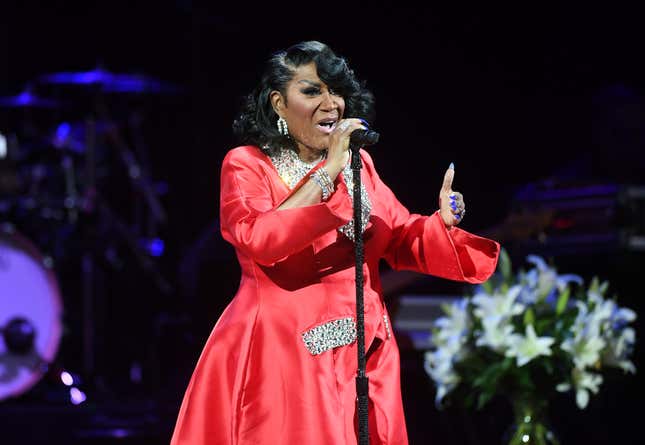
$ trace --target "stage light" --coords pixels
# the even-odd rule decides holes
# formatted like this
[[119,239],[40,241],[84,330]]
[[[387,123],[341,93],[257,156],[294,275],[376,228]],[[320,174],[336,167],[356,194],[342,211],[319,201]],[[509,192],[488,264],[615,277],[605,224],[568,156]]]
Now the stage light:
[[0,134],[0,159],[2,159],[6,158],[8,153],[7,144],[7,140],[5,136],[1,133]]
[[87,398],[85,393],[73,386],[70,390],[70,399],[71,403],[75,405],[79,405],[84,402],[85,402]]
[[71,374],[66,371],[63,371],[60,376],[62,382],[67,386],[71,386],[74,382],[74,380]]
[[151,256],[158,257],[162,255],[165,249],[165,245],[164,241],[158,238],[154,238],[147,241],[147,250]]

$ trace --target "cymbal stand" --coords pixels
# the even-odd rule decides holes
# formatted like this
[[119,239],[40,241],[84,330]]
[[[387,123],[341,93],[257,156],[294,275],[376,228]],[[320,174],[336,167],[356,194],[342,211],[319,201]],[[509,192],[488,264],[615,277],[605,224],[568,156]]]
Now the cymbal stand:
[[[141,125],[143,120],[142,111],[132,111],[127,121],[129,129],[132,136],[132,140],[133,148],[140,162],[143,166],[143,177],[149,178],[149,169],[145,167],[150,165],[150,161],[148,155],[149,151],[142,132]],[[149,240],[156,238],[158,234],[157,225],[160,222],[153,212],[145,212],[145,209],[141,208],[140,201],[136,199],[137,207],[137,211],[139,227],[141,227],[145,238]],[[160,192],[154,184],[152,188],[155,195]]]
[[134,154],[122,137],[116,126],[113,124],[108,133],[113,143],[119,151],[120,157],[126,168],[129,176],[136,188],[142,193],[155,222],[161,223],[165,223],[167,219],[166,214],[151,183],[145,171],[138,162]]
[[[94,375],[95,358],[94,354],[95,338],[94,300],[95,296],[94,288],[95,272],[95,265],[93,247],[93,232],[88,233],[87,227],[83,234],[85,239],[81,265],[82,275],[82,297],[83,317],[82,321],[83,331],[83,370],[86,378]],[[96,192],[96,179],[95,148],[96,137],[95,122],[91,117],[86,120],[86,160],[85,169],[86,191],[82,205],[83,211],[90,214],[94,213]]]

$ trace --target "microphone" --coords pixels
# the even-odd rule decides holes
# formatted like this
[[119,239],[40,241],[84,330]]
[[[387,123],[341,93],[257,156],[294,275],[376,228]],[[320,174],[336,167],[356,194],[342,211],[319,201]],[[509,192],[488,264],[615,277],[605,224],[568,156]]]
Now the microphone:
[[378,142],[380,135],[376,132],[372,130],[368,129],[367,130],[357,129],[352,132],[350,136],[350,147],[355,148],[359,148],[376,144]]

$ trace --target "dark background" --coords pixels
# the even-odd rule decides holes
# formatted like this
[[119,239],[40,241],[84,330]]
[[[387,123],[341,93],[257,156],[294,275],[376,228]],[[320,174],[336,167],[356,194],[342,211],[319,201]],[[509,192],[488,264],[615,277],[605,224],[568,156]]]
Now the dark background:
[[[377,97],[377,117],[372,126],[381,133],[381,141],[371,152],[382,178],[413,212],[433,212],[443,174],[450,161],[456,164],[454,188],[465,194],[468,206],[464,229],[484,233],[505,219],[513,204],[513,196],[525,185],[561,173],[600,183],[643,184],[645,62],[642,51],[644,32],[636,10],[617,6],[596,10],[571,6],[549,7],[543,4],[414,6],[399,2],[337,4],[235,3],[177,1],[119,2],[11,2],[3,4],[0,16],[0,96],[16,95],[30,82],[41,95],[74,98],[65,110],[37,113],[36,119],[46,129],[63,120],[80,122],[94,111],[86,97],[70,96],[35,81],[40,75],[62,71],[89,71],[99,63],[112,72],[142,73],[185,87],[183,94],[110,95],[107,100],[116,122],[125,122],[131,109],[141,110],[152,178],[168,187],[162,198],[169,220],[158,229],[167,246],[164,255],[156,261],[156,270],[172,285],[172,292],[162,293],[125,247],[119,246],[125,267],[117,271],[104,267],[97,320],[97,373],[87,383],[94,415],[63,414],[71,424],[94,428],[97,412],[104,408],[104,419],[128,420],[155,413],[144,425],[158,432],[149,437],[165,444],[185,386],[208,332],[237,287],[238,271],[232,251],[218,236],[218,171],[225,152],[235,145],[230,128],[241,96],[256,84],[263,62],[273,52],[302,40],[319,39],[344,56]],[[404,391],[411,443],[498,443],[511,414],[501,402],[483,413],[439,412],[433,406],[434,392],[416,352],[403,353]],[[637,376],[609,378],[586,411],[578,412],[570,395],[555,404],[554,423],[567,443],[638,443],[640,408]],[[561,255],[562,271],[610,278],[622,304],[642,309],[638,274],[643,268],[642,253],[591,250],[583,255]],[[78,260],[73,250],[58,264],[68,330],[61,349],[62,366],[81,368]],[[129,202],[142,199],[128,187],[122,164],[111,162],[103,186],[116,212],[129,222]],[[5,412],[40,416],[43,410],[29,408],[38,400],[35,393],[21,401],[3,402]],[[23,116],[15,110],[0,109],[0,132],[16,131]],[[402,291],[432,293],[457,290],[431,280]],[[135,361],[143,366],[143,382],[134,384],[129,373]]]

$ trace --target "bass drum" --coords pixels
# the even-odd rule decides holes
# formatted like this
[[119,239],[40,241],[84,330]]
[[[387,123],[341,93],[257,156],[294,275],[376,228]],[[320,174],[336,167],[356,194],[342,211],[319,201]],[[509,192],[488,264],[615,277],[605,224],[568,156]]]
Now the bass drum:
[[[29,240],[20,234],[9,224],[0,225],[0,328],[4,335],[0,335],[0,401],[7,398],[16,397],[30,390],[45,374],[49,364],[53,362],[57,354],[61,340],[63,307],[58,284],[50,263]],[[23,327],[33,327],[35,334],[31,350],[25,353],[19,353],[9,348],[7,326],[21,319],[25,321]]]

